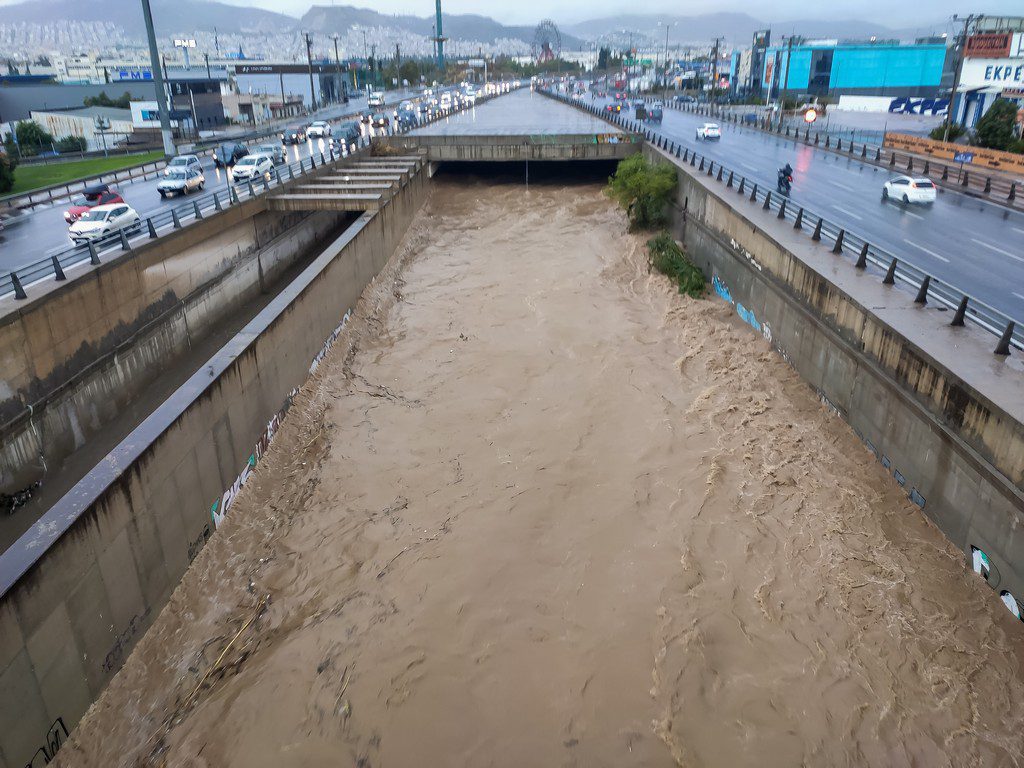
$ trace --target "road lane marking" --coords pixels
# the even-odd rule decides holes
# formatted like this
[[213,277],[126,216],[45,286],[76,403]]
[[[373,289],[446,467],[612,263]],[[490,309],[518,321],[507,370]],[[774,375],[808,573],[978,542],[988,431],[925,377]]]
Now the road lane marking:
[[857,220],[862,220],[862,217],[848,210],[837,205],[833,204],[831,207]]
[[1024,229],[1016,227],[1012,227],[1013,230],[1021,234],[1024,234]]
[[907,245],[914,247],[939,260],[945,263],[950,263],[949,259],[926,248],[911,241],[905,241]]
[[744,163],[739,163],[745,168],[752,171],[756,172],[759,170],[758,168],[748,164]]
[[1021,262],[1024,262],[1024,257],[1021,257],[976,238],[971,238],[973,242],[978,244],[1000,254]]
[[905,215],[913,217],[922,221],[924,217],[919,214],[909,211],[904,211]]
[[1024,300],[1024,295],[1014,292],[1012,292],[1012,295],[1022,300]]
[[843,189],[851,192],[856,191],[852,188],[837,181],[832,181],[831,183],[832,185]]

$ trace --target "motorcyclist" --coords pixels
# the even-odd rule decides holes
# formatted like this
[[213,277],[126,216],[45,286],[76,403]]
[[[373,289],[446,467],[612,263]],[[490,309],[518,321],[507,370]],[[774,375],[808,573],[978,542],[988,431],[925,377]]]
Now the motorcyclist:
[[778,176],[778,187],[780,192],[788,193],[791,187],[793,172],[791,165],[787,162],[783,168],[779,169]]

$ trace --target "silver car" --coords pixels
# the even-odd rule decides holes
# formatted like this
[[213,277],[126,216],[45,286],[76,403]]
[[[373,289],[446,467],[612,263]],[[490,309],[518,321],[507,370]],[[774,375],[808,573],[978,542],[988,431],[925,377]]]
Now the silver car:
[[161,178],[157,185],[157,190],[162,198],[177,194],[186,195],[193,191],[202,190],[205,185],[205,178],[201,171],[191,168],[187,169],[179,167],[171,170]]
[[194,154],[187,154],[174,157],[167,164],[164,170],[164,176],[170,175],[173,171],[181,169],[191,169],[202,173],[202,165],[198,156]]

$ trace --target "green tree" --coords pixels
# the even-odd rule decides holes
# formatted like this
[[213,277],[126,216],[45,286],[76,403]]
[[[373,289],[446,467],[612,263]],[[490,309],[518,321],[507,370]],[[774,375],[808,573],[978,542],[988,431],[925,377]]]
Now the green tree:
[[33,155],[44,149],[49,149],[53,139],[52,135],[47,132],[37,123],[33,121],[18,121],[15,129],[18,146],[22,155]]
[[977,144],[982,147],[999,150],[1005,150],[1016,140],[1013,132],[1017,111],[1017,104],[1002,98],[996,100],[978,122],[975,131]]
[[58,152],[64,153],[83,152],[87,150],[87,141],[84,137],[71,135],[64,137],[56,141],[55,145]]
[[125,109],[130,108],[131,94],[127,91],[119,98],[113,99],[107,95],[105,91],[101,91],[97,96],[90,97],[88,96],[84,98],[83,102],[86,107],[90,107],[94,106],[101,107],[113,107]]
[[611,50],[607,47],[601,47],[598,56],[597,69],[603,71],[608,68],[611,55]]
[[675,167],[667,162],[651,163],[638,153],[620,162],[606,188],[606,193],[618,202],[627,212],[631,230],[656,228],[668,222],[668,207],[676,189],[677,179]]

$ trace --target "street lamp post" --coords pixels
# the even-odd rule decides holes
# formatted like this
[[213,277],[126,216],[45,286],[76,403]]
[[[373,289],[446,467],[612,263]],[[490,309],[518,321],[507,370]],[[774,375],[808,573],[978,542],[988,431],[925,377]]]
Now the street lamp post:
[[151,8],[149,0],[141,0],[145,22],[152,74],[155,86],[164,153],[169,157],[174,156],[176,152],[172,135],[164,80],[162,76],[160,56],[158,52]]
[[343,91],[345,87],[341,73],[338,45],[339,35],[336,33],[332,36],[334,43],[336,62],[336,68],[337,88],[339,89],[338,98],[340,104],[343,100]]
[[[943,136],[943,141],[948,141],[955,109],[955,103],[959,82],[961,78],[968,33],[970,24],[983,18],[982,14],[972,14],[963,19],[963,30],[960,41],[960,46],[956,70],[952,86]],[[958,16],[954,14],[953,19],[958,21]]]
[[[667,72],[669,65],[669,33],[670,29],[678,24],[678,22],[673,22],[670,24],[666,22],[665,25],[665,51],[663,71],[663,100],[667,102],[668,78]],[[658,22],[660,26],[663,22]]]
[[312,62],[311,53],[311,36],[309,32],[303,32],[305,40],[307,55],[308,70],[311,93],[311,112],[315,113],[317,109],[317,103],[314,83]]

